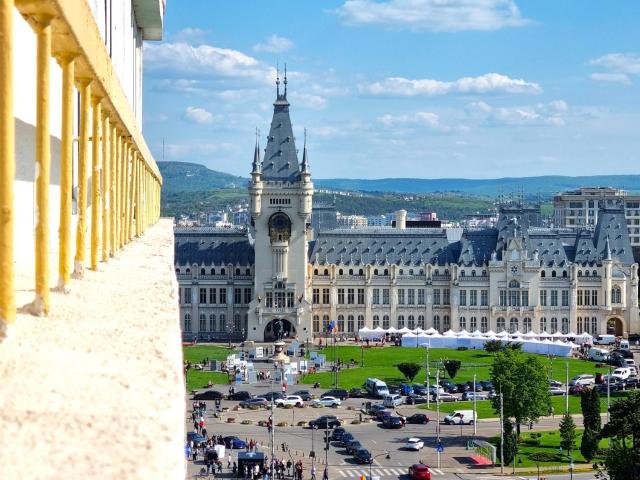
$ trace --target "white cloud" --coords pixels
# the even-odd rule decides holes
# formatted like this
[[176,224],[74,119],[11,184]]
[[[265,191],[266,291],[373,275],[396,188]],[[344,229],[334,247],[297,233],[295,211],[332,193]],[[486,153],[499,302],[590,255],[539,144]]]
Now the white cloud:
[[432,128],[441,128],[440,119],[437,114],[430,112],[416,112],[418,113],[410,114],[396,115],[386,114],[378,118],[378,121],[387,126],[408,125],[412,124],[426,126]]
[[369,84],[362,84],[358,86],[360,92],[380,96],[402,96],[409,97],[421,95],[432,96],[451,94],[474,94],[497,93],[539,93],[543,90],[537,83],[529,82],[522,79],[513,79],[507,76],[495,73],[490,73],[477,77],[465,77],[449,82],[430,79],[408,79],[400,77],[389,77],[382,81]]
[[177,43],[145,44],[144,62],[146,71],[160,73],[168,75],[179,75],[183,78],[187,75],[206,77],[232,77],[238,79],[250,79],[264,83],[271,83],[275,78],[275,69],[265,66],[256,59],[237,50],[205,45],[194,46],[184,42]]
[[183,115],[184,119],[192,123],[201,124],[207,124],[212,123],[214,117],[212,113],[200,107],[196,107],[188,106],[185,111]]
[[407,28],[412,30],[443,31],[453,32],[457,31],[474,30],[490,31],[508,27],[518,27],[531,23],[523,18],[514,0],[354,0],[347,0],[335,11],[344,23],[350,25],[378,25],[391,28]]
[[612,82],[624,84],[631,84],[630,76],[635,75],[640,75],[640,55],[629,53],[611,53],[589,61],[591,65],[603,68],[606,72],[598,72],[591,74],[591,78],[596,81]]
[[233,150],[234,146],[228,143],[206,143],[193,142],[186,144],[178,144],[170,143],[165,145],[165,153],[167,158],[185,158],[206,156],[223,151],[229,151]]
[[276,35],[277,34],[273,34],[268,37],[264,43],[259,43],[253,46],[253,50],[257,52],[280,53],[287,51],[294,47],[294,43],[290,39]]
[[206,30],[198,28],[191,28],[187,27],[187,28],[182,29],[175,33],[172,38],[179,42],[197,43],[199,44],[205,42],[206,37],[210,32]]
[[474,102],[468,105],[467,111],[470,116],[484,123],[495,125],[510,125],[514,126],[541,125],[562,126],[566,125],[566,119],[569,108],[566,102],[562,100],[557,100],[544,104],[538,104],[525,106],[507,107],[493,107],[485,102]]
[[327,103],[326,99],[322,96],[294,91],[289,94],[288,96],[292,104],[298,106],[310,108],[316,110],[321,110],[325,108]]

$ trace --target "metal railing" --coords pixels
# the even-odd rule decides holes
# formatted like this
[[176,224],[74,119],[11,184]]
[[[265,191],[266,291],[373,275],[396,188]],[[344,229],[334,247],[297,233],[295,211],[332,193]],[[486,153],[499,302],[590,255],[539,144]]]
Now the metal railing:
[[[74,105],[74,83],[80,96],[78,152],[78,215],[75,239],[74,275],[82,278],[85,266],[87,245],[90,245],[89,267],[96,271],[100,261],[107,262],[115,253],[159,218],[162,177],[137,126],[135,118],[106,49],[88,3],[75,0],[51,0],[44,2],[0,0],[0,138],[0,322],[13,323],[16,312],[14,278],[14,215],[15,148],[13,64],[18,45],[14,40],[13,17],[16,8],[36,33],[36,106],[35,160],[37,174],[35,185],[36,220],[35,233],[35,298],[29,310],[38,316],[49,312],[49,260],[50,209],[49,196],[51,163],[50,124],[50,58],[55,57],[62,70],[60,176],[60,223],[58,239],[59,261],[59,287],[66,290],[71,279],[72,225],[72,184]],[[87,229],[87,201],[91,194],[91,229]],[[91,190],[87,188],[91,172]]]

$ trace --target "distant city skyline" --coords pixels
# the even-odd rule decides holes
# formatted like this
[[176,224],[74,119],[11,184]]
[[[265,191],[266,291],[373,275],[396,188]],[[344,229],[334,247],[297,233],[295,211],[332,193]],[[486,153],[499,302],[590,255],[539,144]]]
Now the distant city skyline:
[[335,0],[320,2],[265,2],[242,0],[212,3],[202,0],[169,1],[164,42],[145,45],[144,132],[156,160],[164,159],[201,163],[213,169],[247,177],[250,168],[256,126],[265,136],[271,118],[276,65],[288,64],[289,96],[298,150],[302,151],[304,127],[307,131],[313,178],[371,178],[394,177],[445,178],[491,178],[511,176],[625,174],[637,173],[638,147],[640,60],[640,33],[636,27],[640,6],[637,2],[592,2],[586,10],[582,2],[483,0],[461,2],[457,0]]

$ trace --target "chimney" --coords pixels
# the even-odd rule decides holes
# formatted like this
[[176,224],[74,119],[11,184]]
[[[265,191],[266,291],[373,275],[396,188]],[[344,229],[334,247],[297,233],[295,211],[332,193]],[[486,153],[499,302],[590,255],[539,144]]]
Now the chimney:
[[402,230],[406,229],[406,225],[407,211],[403,209],[400,210],[395,213],[395,225],[397,229],[401,229]]

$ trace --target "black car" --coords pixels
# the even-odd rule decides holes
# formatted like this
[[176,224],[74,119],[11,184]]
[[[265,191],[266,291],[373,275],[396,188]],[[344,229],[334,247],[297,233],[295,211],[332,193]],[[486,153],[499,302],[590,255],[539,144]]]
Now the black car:
[[456,393],[457,391],[457,385],[453,382],[450,380],[440,380],[439,385],[444,388],[444,390],[448,393]]
[[311,401],[313,397],[311,393],[307,390],[302,390],[294,392],[293,391],[292,395],[296,395],[301,397],[303,401]]
[[414,424],[426,424],[430,421],[427,415],[418,413],[410,416],[406,419],[407,423]]
[[361,448],[357,450],[356,450],[353,455],[354,461],[359,464],[371,464],[373,460],[371,454],[367,449]]
[[229,395],[229,399],[232,400],[241,401],[248,400],[252,398],[252,395],[247,391],[240,391],[238,392],[234,392],[233,394]]
[[215,390],[206,390],[195,393],[193,399],[196,400],[220,400],[224,398],[223,393]]
[[396,416],[389,416],[383,421],[383,425],[385,428],[398,429],[403,427],[403,423],[401,418]]
[[198,433],[194,432],[188,432],[187,435],[187,442],[189,442],[193,441],[195,447],[199,446],[202,443],[206,442],[206,440],[203,436]]
[[611,365],[611,366],[620,367],[626,367],[627,365],[625,361],[625,359],[621,354],[617,353],[612,353],[609,357],[607,361],[607,363]]
[[488,380],[483,380],[479,382],[479,383],[484,391],[490,391],[494,390],[494,388],[492,382]]
[[347,390],[343,389],[331,389],[321,395],[321,399],[322,398],[329,396],[337,398],[341,400],[342,401],[349,397],[349,394]]
[[362,389],[358,388],[352,388],[349,392],[349,397],[352,398],[362,398],[364,397],[364,393]]
[[623,349],[616,349],[611,352],[611,354],[618,354],[622,356],[623,358],[628,359],[633,359],[634,357],[633,353],[629,350]]
[[389,394],[401,394],[401,387],[398,385],[388,385],[388,388]]
[[338,440],[339,444],[346,447],[349,441],[356,439],[355,438],[352,433],[348,432],[344,432],[341,437],[339,441]]
[[359,449],[362,448],[362,443],[355,439],[353,439],[346,443],[346,450],[348,454],[352,454]]
[[428,400],[427,396],[413,394],[406,397],[406,403],[410,405],[427,403],[429,401]]
[[341,426],[341,422],[334,416],[329,415],[325,415],[309,422],[309,427],[313,428],[315,425],[319,429],[324,429],[337,427]]
[[415,384],[412,386],[414,394],[423,396],[428,394],[428,390],[426,386],[418,384]]
[[471,390],[471,387],[466,383],[460,383],[456,385],[457,389],[456,390],[457,393],[464,393]]
[[[482,385],[478,382],[476,382],[475,387],[475,391],[478,392],[482,392],[483,390],[483,389]],[[467,384],[469,387],[472,392],[474,389],[474,382],[472,381],[468,381]]]
[[340,441],[342,437],[346,432],[346,430],[342,427],[338,427],[334,429],[333,429],[330,440],[335,441]]
[[260,397],[264,398],[271,403],[272,399],[274,401],[277,399],[281,399],[285,397],[279,392],[267,392],[267,393],[260,395]]
[[624,385],[625,385],[625,389],[630,389],[630,388],[634,389],[638,388],[639,384],[639,381],[637,377],[629,377],[623,381]]

